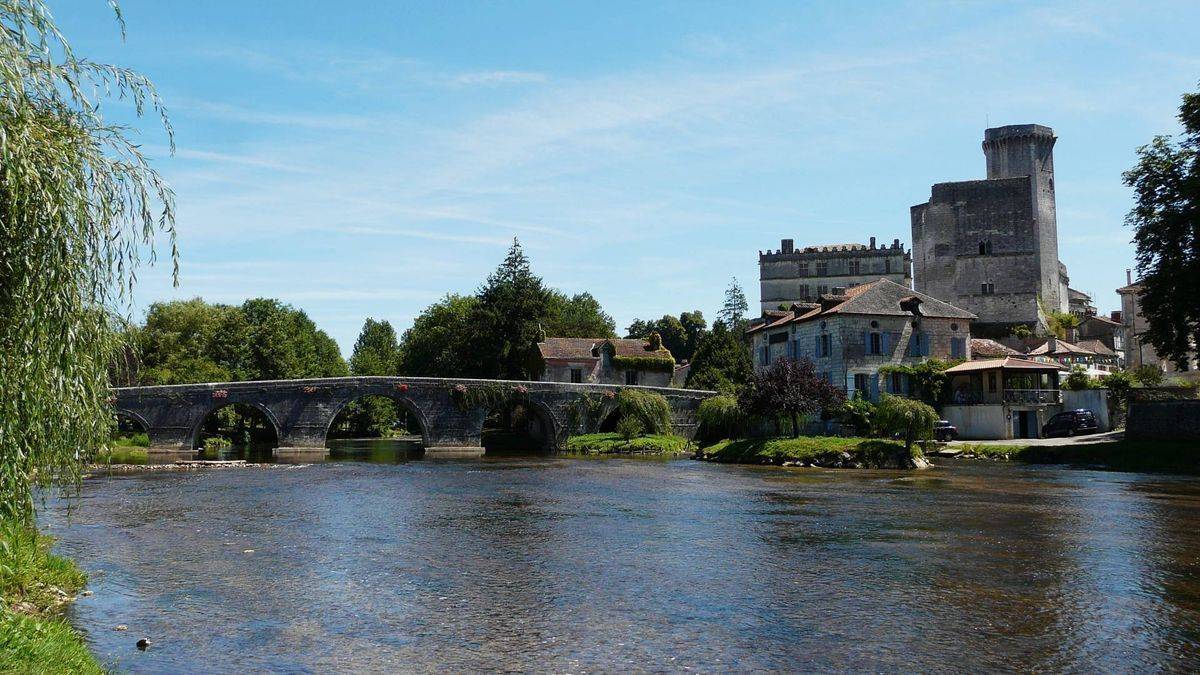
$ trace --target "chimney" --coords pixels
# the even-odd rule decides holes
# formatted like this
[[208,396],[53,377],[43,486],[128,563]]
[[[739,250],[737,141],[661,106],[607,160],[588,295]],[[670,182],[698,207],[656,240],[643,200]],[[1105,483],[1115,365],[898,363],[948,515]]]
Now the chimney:
[[846,289],[845,287],[836,286],[831,289],[831,294],[835,296],[841,296],[845,295]]
[[876,237],[872,236],[871,238],[870,236],[870,249],[873,250],[876,248]]
[[794,240],[790,239],[781,239],[781,250],[783,254],[792,254],[794,250]]
[[1131,269],[1126,268],[1126,275],[1127,285],[1132,285],[1132,282]]
[[1047,355],[1051,355],[1058,351],[1057,346],[1057,338],[1052,336],[1048,338],[1047,343]]
[[900,247],[900,242],[898,238],[896,240],[895,238],[893,243],[892,248],[897,249],[901,248]]
[[1113,322],[1119,323],[1123,323],[1123,313],[1121,310],[1111,311],[1110,318]]

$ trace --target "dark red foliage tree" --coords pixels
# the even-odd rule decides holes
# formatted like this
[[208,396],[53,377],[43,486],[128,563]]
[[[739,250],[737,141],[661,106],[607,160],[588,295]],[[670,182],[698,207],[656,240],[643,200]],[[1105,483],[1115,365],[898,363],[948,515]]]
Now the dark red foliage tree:
[[799,422],[801,417],[833,409],[845,401],[845,395],[827,379],[818,375],[812,361],[808,359],[782,359],[755,373],[752,377],[749,386],[744,388],[739,396],[739,406],[748,414],[777,419],[783,414],[791,419],[793,436],[799,436]]

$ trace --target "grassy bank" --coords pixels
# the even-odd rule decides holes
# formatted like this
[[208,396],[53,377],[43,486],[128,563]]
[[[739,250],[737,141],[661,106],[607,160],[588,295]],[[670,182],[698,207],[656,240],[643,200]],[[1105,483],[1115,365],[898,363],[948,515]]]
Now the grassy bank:
[[635,437],[627,441],[617,433],[599,433],[573,436],[568,439],[564,446],[566,452],[597,454],[680,454],[686,451],[687,441],[681,437],[670,435],[648,435]]
[[950,447],[964,453],[959,457],[1019,461],[1028,463],[1045,464],[1096,465],[1123,471],[1161,471],[1200,474],[1200,443],[1182,441],[1120,440],[1118,441],[1049,446],[1038,445],[975,443],[961,443]]
[[770,438],[726,439],[701,448],[697,455],[698,459],[726,463],[792,465],[857,468],[911,468],[915,459],[921,457],[919,448],[914,445],[912,455],[906,452],[903,444],[876,439],[833,437],[800,437],[796,438]]
[[69,560],[50,553],[51,538],[20,526],[1,524],[0,529],[0,672],[50,672],[99,673],[103,672],[82,638],[61,616],[63,610],[85,583],[87,577]]

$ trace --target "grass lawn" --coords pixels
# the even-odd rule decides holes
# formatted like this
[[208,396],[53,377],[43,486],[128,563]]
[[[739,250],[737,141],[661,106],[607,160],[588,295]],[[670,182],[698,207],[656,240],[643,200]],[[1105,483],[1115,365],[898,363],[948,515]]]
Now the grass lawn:
[[[849,462],[867,467],[880,467],[888,465],[891,458],[904,455],[904,444],[890,441],[857,437],[836,437],[806,436],[795,438],[770,438],[726,439],[700,449],[699,457],[708,461],[728,463],[764,464],[781,464],[785,462],[795,462],[822,465],[842,465],[846,462],[843,452],[851,456]],[[920,453],[919,446],[913,445],[914,457]]]
[[139,446],[119,446],[117,447],[110,447],[107,452],[98,453],[95,458],[95,464],[147,464],[149,457],[147,449]]
[[687,441],[682,437],[670,435],[647,435],[633,438],[627,441],[617,433],[597,433],[573,436],[568,439],[564,447],[564,451],[581,453],[642,454],[680,454],[686,451]]
[[99,673],[103,672],[81,636],[61,617],[62,608],[86,583],[86,575],[69,560],[50,553],[51,538],[20,526],[4,524],[0,526],[0,652],[0,672],[48,672]]
[[1119,440],[1118,441],[1049,446],[1041,445],[963,443],[951,447],[982,458],[1020,461],[1030,463],[1049,464],[1102,465],[1113,469],[1132,471],[1164,471],[1200,474],[1200,442],[1185,441]]

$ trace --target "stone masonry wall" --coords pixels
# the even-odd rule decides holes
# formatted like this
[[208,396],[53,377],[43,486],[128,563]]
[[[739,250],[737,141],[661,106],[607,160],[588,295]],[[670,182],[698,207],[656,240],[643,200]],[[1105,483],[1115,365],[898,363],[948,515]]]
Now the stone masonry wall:
[[1126,439],[1172,440],[1191,440],[1200,441],[1200,400],[1165,400],[1163,401],[1130,401],[1126,427]]

